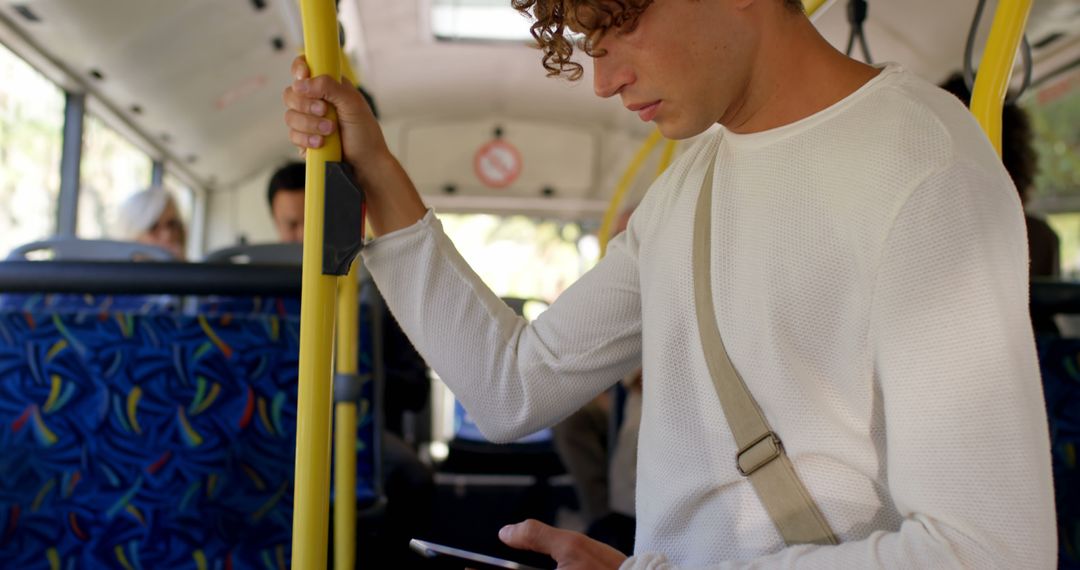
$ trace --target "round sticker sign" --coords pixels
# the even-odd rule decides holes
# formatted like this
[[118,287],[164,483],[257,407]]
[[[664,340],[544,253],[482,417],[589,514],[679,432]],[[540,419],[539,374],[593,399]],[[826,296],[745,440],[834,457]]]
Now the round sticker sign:
[[522,159],[520,153],[514,146],[502,139],[496,139],[482,146],[476,153],[474,157],[474,171],[481,182],[486,186],[498,189],[505,188],[511,184],[519,177],[522,167]]

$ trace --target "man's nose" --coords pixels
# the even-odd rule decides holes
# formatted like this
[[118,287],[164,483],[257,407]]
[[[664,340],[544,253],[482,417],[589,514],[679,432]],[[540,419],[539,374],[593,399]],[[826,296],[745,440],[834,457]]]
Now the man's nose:
[[636,80],[632,67],[620,58],[614,56],[610,51],[593,59],[594,73],[594,91],[597,96],[607,98],[618,94]]

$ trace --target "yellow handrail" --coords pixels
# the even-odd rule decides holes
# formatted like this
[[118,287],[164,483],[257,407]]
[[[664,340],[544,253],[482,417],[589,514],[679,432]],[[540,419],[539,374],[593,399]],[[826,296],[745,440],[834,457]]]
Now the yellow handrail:
[[972,112],[986,133],[997,152],[1001,154],[1002,109],[1006,93],[1031,6],[1031,0],[999,0],[984,53],[975,82],[970,107]]
[[808,16],[812,15],[824,5],[828,0],[803,0],[804,11]]
[[668,168],[673,160],[674,155],[678,142],[670,139],[665,146],[661,156],[655,176],[658,177]]
[[654,131],[646,140],[637,152],[626,171],[621,178],[617,185],[613,196],[606,211],[598,234],[600,245],[600,256],[603,257],[606,253],[607,246],[611,236],[612,227],[620,205],[631,184],[635,178],[638,171],[646,159],[662,138],[659,131]]
[[[334,569],[339,570],[355,569],[356,551],[356,479],[357,401],[339,401],[335,405],[334,451],[335,455],[334,468],[335,501],[334,520]],[[346,277],[340,279],[338,285],[338,308],[336,358],[338,377],[355,376],[358,372],[358,287],[357,274],[360,263],[357,259]]]
[[[334,405],[334,505],[334,569],[347,570],[355,568],[357,547],[356,540],[356,454],[358,413],[356,401],[340,401]],[[352,266],[348,275],[338,280],[337,297],[338,308],[336,336],[336,370],[338,377],[354,377],[358,372],[359,329],[358,314],[358,271],[360,263],[359,257]],[[344,52],[340,53],[340,65],[343,78],[353,85],[359,85],[357,75]]]
[[[600,257],[606,255],[607,246],[611,238],[614,222],[624,198],[643,163],[661,140],[660,131],[655,131],[646,140],[636,154],[628,168],[620,180],[605,212],[598,235],[601,250]],[[656,175],[657,177],[665,171],[672,161],[677,145],[677,141],[668,141],[661,156]]]
[[[317,569],[326,568],[330,471],[331,377],[336,278],[322,274],[321,265],[324,233],[325,163],[341,160],[340,140],[336,133],[326,137],[322,147],[307,152],[301,308],[297,430],[293,532],[292,569]],[[327,75],[340,80],[340,48],[338,44],[338,24],[333,0],[300,0],[306,58],[313,76]],[[331,108],[329,120],[336,119]]]

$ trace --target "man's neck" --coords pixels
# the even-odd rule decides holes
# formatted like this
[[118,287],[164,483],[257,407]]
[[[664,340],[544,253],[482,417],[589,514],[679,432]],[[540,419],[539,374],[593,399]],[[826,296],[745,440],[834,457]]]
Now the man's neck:
[[763,131],[787,125],[810,116],[831,106],[857,90],[878,74],[881,70],[848,58],[836,50],[822,37],[808,20],[800,17],[771,28],[760,38],[760,48],[750,70],[750,79],[742,95],[720,122],[732,132],[743,134]]

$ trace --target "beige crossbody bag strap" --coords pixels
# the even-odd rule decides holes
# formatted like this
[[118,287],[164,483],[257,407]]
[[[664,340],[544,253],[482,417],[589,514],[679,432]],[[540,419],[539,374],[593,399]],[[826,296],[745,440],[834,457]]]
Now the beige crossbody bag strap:
[[705,359],[724,413],[739,451],[736,457],[736,465],[739,472],[750,480],[760,500],[787,544],[837,544],[838,540],[795,471],[777,434],[773,433],[756,402],[732,364],[724,346],[717,325],[710,283],[711,198],[716,160],[715,155],[710,163],[698,198],[694,226],[693,263],[696,312]]

